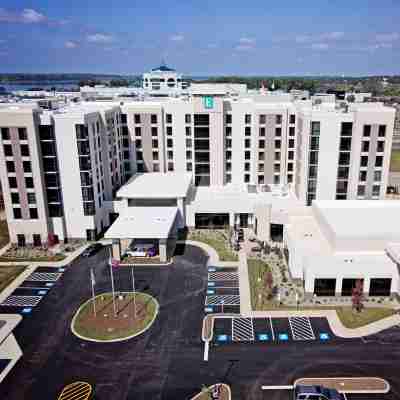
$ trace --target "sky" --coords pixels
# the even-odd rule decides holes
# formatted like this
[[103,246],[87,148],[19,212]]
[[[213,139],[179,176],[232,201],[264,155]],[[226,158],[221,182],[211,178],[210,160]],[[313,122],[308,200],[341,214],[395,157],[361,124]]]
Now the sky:
[[387,75],[400,73],[400,0],[304,0],[300,1],[246,0],[153,0],[147,1],[125,0],[34,0],[30,1],[12,0],[0,0],[0,72],[43,73],[96,73],[139,74],[159,65],[163,58],[169,66],[186,75],[198,76],[211,75]]

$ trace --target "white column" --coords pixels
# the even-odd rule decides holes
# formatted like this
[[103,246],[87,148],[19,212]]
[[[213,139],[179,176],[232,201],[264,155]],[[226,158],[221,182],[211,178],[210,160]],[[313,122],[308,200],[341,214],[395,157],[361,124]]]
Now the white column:
[[112,244],[112,248],[113,258],[119,261],[121,260],[121,250],[120,239],[113,239]]
[[336,295],[341,296],[342,291],[343,277],[341,276],[337,276],[336,280],[335,293]]
[[163,262],[167,262],[167,240],[165,239],[159,239],[159,251],[160,261]]
[[370,286],[370,279],[371,278],[368,277],[364,278],[363,287],[363,291],[364,295],[368,295],[369,294]]
[[232,212],[230,212],[229,215],[229,224],[232,228],[234,226],[235,222],[235,214]]

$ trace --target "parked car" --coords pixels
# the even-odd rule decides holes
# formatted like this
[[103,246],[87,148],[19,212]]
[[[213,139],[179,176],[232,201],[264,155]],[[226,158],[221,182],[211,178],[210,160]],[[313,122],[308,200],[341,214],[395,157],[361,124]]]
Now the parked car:
[[99,251],[104,247],[101,243],[96,243],[89,245],[82,253],[82,257],[89,257],[95,254]]
[[296,385],[294,392],[294,400],[345,400],[345,397],[341,394],[335,389],[326,388],[322,386],[318,385]]
[[141,245],[136,245],[131,247],[127,249],[126,254],[127,255],[131,257],[154,257],[156,254],[156,249],[154,245],[152,244],[145,244]]

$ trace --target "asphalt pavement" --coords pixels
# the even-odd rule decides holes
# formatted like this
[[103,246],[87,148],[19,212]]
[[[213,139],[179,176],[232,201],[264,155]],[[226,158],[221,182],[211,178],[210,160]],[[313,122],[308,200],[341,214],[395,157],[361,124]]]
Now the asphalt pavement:
[[[202,386],[222,382],[230,383],[234,399],[265,399],[274,400],[291,398],[290,393],[284,391],[262,392],[261,385],[286,385],[301,377],[346,376],[379,376],[388,380],[392,388],[391,393],[378,397],[382,400],[400,399],[400,375],[397,370],[400,353],[400,329],[393,329],[365,340],[318,342],[297,342],[269,346],[264,343],[221,345],[213,344],[210,349],[209,362],[203,362],[203,344],[201,340],[201,330],[208,279],[205,254],[198,248],[186,246],[184,255],[176,257],[173,265],[164,267],[135,267],[136,288],[155,296],[160,304],[160,313],[150,329],[137,338],[122,343],[100,344],[82,341],[70,332],[70,322],[79,305],[91,296],[89,268],[95,267],[97,293],[111,290],[106,250],[86,259],[80,258],[73,262],[30,314],[26,316],[14,332],[25,354],[0,387],[0,398],[10,400],[55,400],[64,386],[78,380],[89,382],[93,387],[95,400],[187,399],[200,391]],[[116,290],[131,290],[130,268],[122,267],[114,272]],[[375,396],[364,396],[356,400],[376,400]]]

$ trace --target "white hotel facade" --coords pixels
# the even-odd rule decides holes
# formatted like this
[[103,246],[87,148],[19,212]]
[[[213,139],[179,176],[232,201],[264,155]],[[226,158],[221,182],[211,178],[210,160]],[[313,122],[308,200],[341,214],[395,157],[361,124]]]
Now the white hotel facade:
[[[189,95],[137,101],[122,98],[117,101],[82,102],[51,111],[45,111],[32,104],[21,103],[0,105],[0,174],[11,241],[22,245],[77,238],[94,239],[111,225],[105,236],[120,240],[118,255],[133,238],[144,238],[139,227],[132,222],[132,232],[126,232],[130,215],[148,215],[149,224],[145,233],[160,241],[160,255],[167,256],[168,239],[181,227],[231,226],[236,225],[252,227],[260,240],[270,241],[271,225],[281,227],[287,248],[290,228],[295,218],[312,215],[312,201],[341,200],[381,200],[385,198],[391,150],[395,110],[378,103],[338,104],[329,96],[308,100],[294,100],[290,94],[251,94],[234,85],[200,85],[191,86]],[[305,258],[290,269],[305,277]],[[163,207],[170,225],[157,231],[157,225],[163,217]],[[390,242],[400,241],[400,228],[398,238],[391,237]]]

